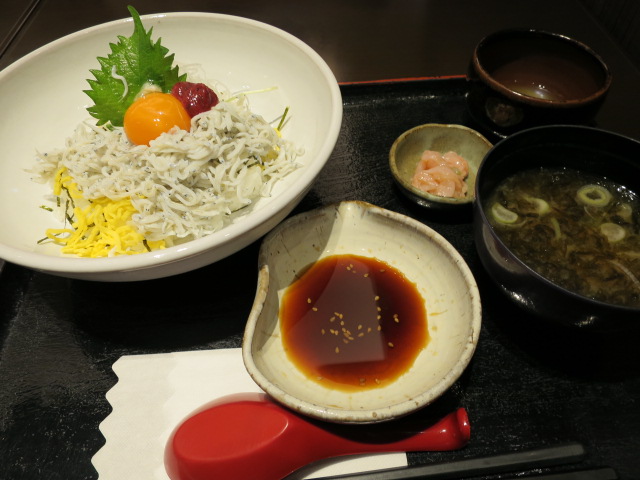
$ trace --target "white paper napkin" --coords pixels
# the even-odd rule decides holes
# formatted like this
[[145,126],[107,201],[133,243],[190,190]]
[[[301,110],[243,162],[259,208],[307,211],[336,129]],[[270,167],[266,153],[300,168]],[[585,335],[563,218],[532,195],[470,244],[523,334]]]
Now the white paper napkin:
[[[240,348],[132,356],[124,356],[114,363],[113,369],[118,377],[118,383],[105,395],[112,407],[112,413],[99,425],[107,443],[91,458],[101,480],[170,480],[164,469],[163,458],[165,446],[169,436],[175,427],[199,407],[217,398],[236,393],[261,391],[248,374],[243,365]],[[291,480],[360,472],[408,465],[406,455],[401,453],[361,455],[319,462],[291,475],[287,480]]]

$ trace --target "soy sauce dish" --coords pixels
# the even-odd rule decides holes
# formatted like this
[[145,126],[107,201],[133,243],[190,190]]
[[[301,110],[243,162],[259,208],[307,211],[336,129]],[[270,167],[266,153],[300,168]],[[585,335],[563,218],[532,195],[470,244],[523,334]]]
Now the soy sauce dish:
[[259,255],[259,274],[256,296],[246,327],[242,348],[244,362],[250,375],[260,387],[278,402],[304,415],[336,423],[372,423],[395,419],[430,404],[456,382],[471,360],[477,344],[481,323],[480,297],[474,278],[462,257],[443,237],[425,225],[405,216],[362,202],[342,202],[292,217],[275,228],[264,240]]
[[576,126],[545,126],[522,131],[498,143],[487,155],[478,173],[474,211],[474,238],[481,262],[498,287],[515,303],[536,317],[568,327],[595,330],[621,331],[640,328],[640,173],[640,141],[595,128]]

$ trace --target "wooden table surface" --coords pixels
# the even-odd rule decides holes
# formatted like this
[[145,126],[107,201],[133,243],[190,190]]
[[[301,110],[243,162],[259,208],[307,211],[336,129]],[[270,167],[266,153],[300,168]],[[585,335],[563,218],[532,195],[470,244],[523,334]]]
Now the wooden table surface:
[[14,33],[14,27],[19,27],[30,4],[1,0],[0,32],[8,31],[15,36],[0,58],[0,68],[5,67],[36,48],[70,33],[101,23],[127,17],[126,5],[132,3],[141,14],[177,11],[203,11],[243,16],[271,24],[299,37],[317,51],[331,67],[339,82],[356,82],[388,79],[456,75],[464,75],[473,47],[484,36],[499,29],[515,27],[539,28],[571,36],[588,44],[606,60],[615,78],[609,97],[598,118],[598,123],[611,130],[640,139],[640,123],[636,119],[636,112],[640,107],[640,73],[607,33],[578,0],[521,0],[516,2],[507,0],[474,1],[470,0],[350,0],[302,1],[272,0],[268,2],[245,0],[231,2],[219,0],[182,0],[179,7],[173,0],[139,0],[135,2],[116,0],[85,2],[74,0],[31,0],[36,6],[21,29]]
[[[625,344],[623,348],[599,338],[588,338],[586,352],[565,344],[554,332],[538,333],[509,324],[504,317],[519,315],[490,290],[475,256],[468,223],[454,225],[429,218],[397,196],[386,173],[378,170],[376,182],[347,177],[342,171],[361,172],[359,150],[363,161],[384,160],[389,138],[367,139],[362,123],[372,115],[385,125],[390,138],[407,125],[394,123],[394,106],[406,100],[427,103],[439,120],[457,119],[468,61],[475,44],[488,33],[509,27],[531,27],[562,33],[587,43],[606,60],[614,76],[612,90],[596,120],[598,126],[639,139],[640,72],[578,0],[386,0],[262,1],[183,0],[179,3],[162,0],[95,0],[35,0],[24,3],[0,0],[0,70],[41,46],[83,28],[129,16],[125,6],[131,2],[141,14],[177,11],[205,11],[243,16],[269,23],[302,39],[326,59],[349,99],[355,82],[452,76],[454,89],[441,98],[427,98],[415,90],[420,86],[402,87],[402,98],[387,93],[389,112],[372,111],[366,91],[345,112],[345,124],[358,133],[356,145],[348,134],[342,136],[325,172],[299,208],[314,208],[321,203],[350,199],[370,201],[419,219],[442,233],[464,255],[482,287],[484,314],[480,347],[468,372],[448,395],[446,402],[468,404],[475,428],[472,441],[463,457],[566,440],[585,442],[592,456],[590,465],[610,465],[625,479],[639,478],[640,376],[637,348]],[[200,282],[193,292],[185,286],[219,274],[256,268],[257,246],[253,245],[224,261],[185,276],[137,285],[138,293],[166,299],[162,312],[149,312],[139,304],[115,305],[112,299],[126,297],[129,285],[100,285],[48,276],[13,265],[6,265],[0,280],[0,480],[97,478],[89,460],[103,442],[97,427],[110,410],[103,396],[116,380],[109,368],[120,355],[190,349],[238,347],[255,288],[255,278],[226,278],[234,290],[230,298],[205,290]],[[176,294],[197,294],[188,306],[172,298]],[[544,360],[532,352],[545,346]],[[441,91],[440,83],[424,87]],[[417,113],[405,123],[421,120]],[[457,458],[443,454],[432,458]]]
[[22,2],[4,2],[0,8],[2,13],[0,16],[0,59],[13,39],[18,33],[26,21],[30,18],[33,11],[37,5],[39,0],[33,0]]

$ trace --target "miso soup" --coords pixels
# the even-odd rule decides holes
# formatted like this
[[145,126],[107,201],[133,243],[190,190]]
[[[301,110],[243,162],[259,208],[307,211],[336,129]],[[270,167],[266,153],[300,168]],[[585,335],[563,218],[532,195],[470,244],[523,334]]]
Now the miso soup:
[[555,284],[587,297],[607,303],[640,308],[640,201],[637,195],[623,186],[607,179],[575,170],[540,168],[519,173],[503,181],[496,189],[483,207],[498,236],[513,253],[528,266]]

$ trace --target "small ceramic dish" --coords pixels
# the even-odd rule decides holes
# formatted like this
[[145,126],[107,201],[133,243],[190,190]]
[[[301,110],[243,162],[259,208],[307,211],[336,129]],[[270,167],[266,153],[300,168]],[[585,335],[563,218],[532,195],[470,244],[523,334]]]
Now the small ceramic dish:
[[[397,138],[390,149],[389,158],[389,163],[392,174],[402,193],[409,199],[426,208],[443,211],[451,211],[470,208],[474,198],[474,192],[476,173],[486,153],[491,149],[492,145],[484,136],[472,129],[461,125],[451,124],[424,124],[413,128],[405,132]],[[426,150],[436,151],[442,154],[452,151],[463,157],[469,165],[469,172],[464,182],[467,187],[467,193],[463,198],[445,197],[428,193],[412,185],[412,178],[422,154]]]
[[[405,216],[363,202],[343,202],[295,216],[282,223],[265,238],[260,251],[257,293],[246,327],[242,348],[245,365],[250,375],[260,387],[278,402],[304,415],[336,423],[373,423],[389,420],[406,415],[431,403],[453,385],[468,365],[476,348],[481,324],[481,305],[477,285],[466,263],[456,250],[439,234],[423,224]],[[407,280],[414,283],[426,307],[428,342],[418,353],[412,365],[397,378],[380,386],[346,391],[323,384],[322,380],[304,374],[286,350],[282,325],[282,299],[289,288],[309,267],[325,257],[348,254],[378,259],[403,273]]]

